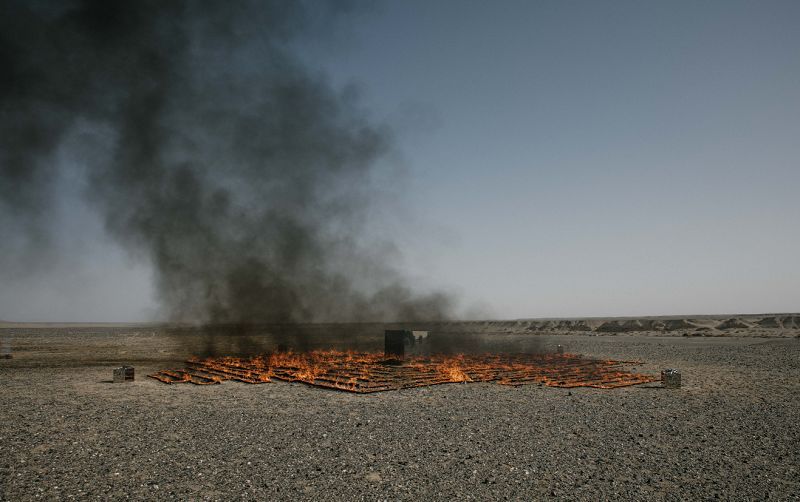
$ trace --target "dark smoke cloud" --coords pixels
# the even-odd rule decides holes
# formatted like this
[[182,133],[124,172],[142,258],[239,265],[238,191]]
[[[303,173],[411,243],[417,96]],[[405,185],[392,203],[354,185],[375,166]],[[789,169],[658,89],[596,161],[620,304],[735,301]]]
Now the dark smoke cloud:
[[46,235],[47,215],[61,164],[54,157],[66,142],[86,173],[90,202],[102,213],[108,231],[133,254],[150,260],[155,268],[159,299],[170,319],[217,323],[435,319],[446,317],[453,303],[444,293],[417,295],[407,286],[378,246],[372,249],[361,235],[369,210],[373,166],[392,148],[389,131],[370,122],[358,105],[356,92],[331,88],[323,76],[305,67],[292,47],[293,40],[349,8],[349,4],[289,1],[218,2],[136,1],[30,2],[0,1],[0,204],[4,212],[3,233],[25,227],[27,237]]

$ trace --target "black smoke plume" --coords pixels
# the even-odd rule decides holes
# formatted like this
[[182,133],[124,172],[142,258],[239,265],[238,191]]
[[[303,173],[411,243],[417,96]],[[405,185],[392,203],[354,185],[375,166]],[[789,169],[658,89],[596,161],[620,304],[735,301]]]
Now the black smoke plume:
[[132,253],[153,263],[160,302],[170,319],[210,323],[290,323],[294,322],[439,319],[447,316],[452,304],[448,296],[440,293],[418,295],[408,287],[379,246],[372,249],[361,233],[371,205],[370,190],[374,166],[391,148],[389,131],[366,118],[353,91],[334,89],[320,73],[304,66],[293,42],[349,8],[347,4],[292,1],[213,2],[162,0],[44,2],[0,1],[0,204],[5,235],[24,227],[28,236],[46,235],[47,215],[59,169],[67,169],[55,157],[67,144],[89,182],[88,198],[104,217],[107,231]]

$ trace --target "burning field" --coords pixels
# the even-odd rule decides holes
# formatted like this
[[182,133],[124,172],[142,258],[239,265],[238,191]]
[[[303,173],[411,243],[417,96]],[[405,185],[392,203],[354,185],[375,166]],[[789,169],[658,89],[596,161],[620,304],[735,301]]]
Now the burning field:
[[384,354],[335,351],[314,351],[306,353],[277,353],[245,359],[232,357],[189,359],[187,368],[176,370],[162,370],[148,376],[165,383],[191,383],[199,385],[217,384],[229,380],[253,384],[267,383],[276,380],[305,383],[314,386],[347,391],[361,394],[451,383],[484,382],[495,382],[502,385],[517,386],[534,383],[563,388],[586,387],[605,389],[627,386],[656,381],[654,376],[627,372],[622,369],[623,361],[587,359],[574,354],[448,355],[418,356],[402,362],[389,358]]
[[[184,369],[162,370],[147,376],[167,384],[184,383],[211,385],[230,380],[251,384],[260,384],[274,381],[299,382],[313,386],[362,394],[454,383],[493,382],[509,386],[536,384],[563,388],[586,387],[609,389],[656,381],[654,376],[626,371],[623,366],[641,362],[593,359],[576,354],[564,354],[563,346],[557,345],[555,353],[463,353],[450,354],[431,352],[434,347],[449,347],[453,345],[445,334],[429,337],[429,332],[391,329],[384,332],[384,352],[359,352],[351,350],[312,350],[301,352],[280,350],[247,358],[223,357],[191,358]],[[468,346],[476,341],[461,335],[460,341]]]

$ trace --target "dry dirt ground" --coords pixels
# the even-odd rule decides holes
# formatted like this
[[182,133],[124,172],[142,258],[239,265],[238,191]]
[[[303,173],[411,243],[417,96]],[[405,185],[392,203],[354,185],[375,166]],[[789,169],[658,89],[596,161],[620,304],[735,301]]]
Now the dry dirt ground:
[[[800,499],[800,338],[692,337],[639,334],[512,335],[546,350],[562,343],[568,351],[599,357],[642,360],[636,370],[655,373],[668,366],[682,370],[684,386],[678,390],[661,389],[655,384],[612,390],[547,388],[534,385],[514,388],[491,384],[455,384],[359,396],[286,382],[252,385],[230,382],[213,386],[166,385],[145,377],[148,372],[180,364],[180,359],[206,341],[190,331],[177,338],[152,327],[0,328],[0,339],[10,340],[14,358],[0,361],[0,500],[59,499],[223,499],[298,500],[562,499],[567,500],[627,499],[668,500],[705,499]],[[137,380],[130,384],[111,384],[112,368],[124,362],[136,366]]]

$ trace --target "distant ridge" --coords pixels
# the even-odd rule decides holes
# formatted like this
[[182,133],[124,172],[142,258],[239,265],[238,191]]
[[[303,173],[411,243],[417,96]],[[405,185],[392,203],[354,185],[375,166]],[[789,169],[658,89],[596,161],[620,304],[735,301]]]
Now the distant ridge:
[[551,319],[521,319],[508,321],[498,320],[474,321],[444,321],[430,324],[446,331],[455,331],[461,329],[502,333],[529,333],[534,334],[599,333],[608,334],[631,333],[662,333],[666,335],[701,336],[724,336],[735,334],[750,336],[782,336],[789,335],[800,336],[800,314],[744,314],[738,315],[651,316],[647,317],[610,317]]
[[[564,317],[541,317],[521,318],[513,319],[516,321],[561,321],[580,320],[587,321],[610,320],[667,320],[690,319],[717,319],[740,318],[760,318],[790,316],[800,316],[800,312],[796,312],[774,313],[771,312],[767,313],[749,313],[743,314],[739,313],[705,314],[682,314],[660,315],[622,316],[586,316]],[[494,319],[487,319],[484,321],[491,321]]]

